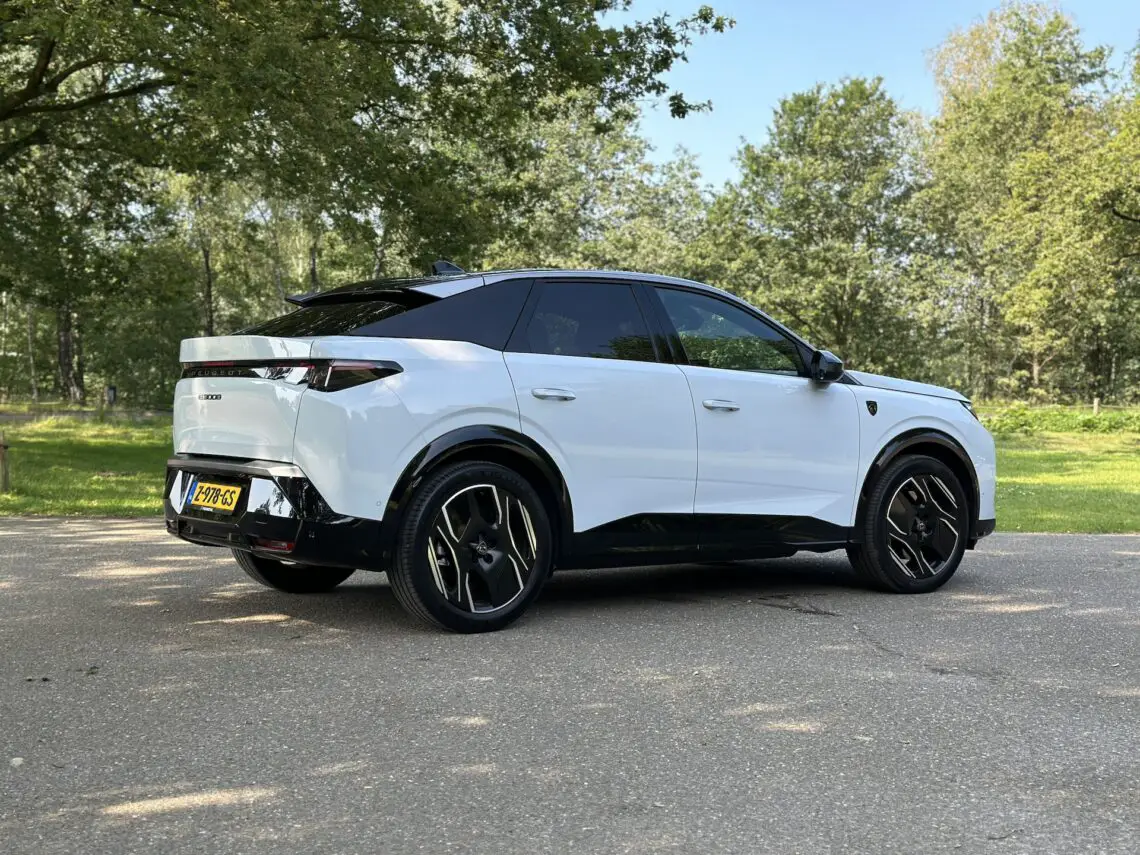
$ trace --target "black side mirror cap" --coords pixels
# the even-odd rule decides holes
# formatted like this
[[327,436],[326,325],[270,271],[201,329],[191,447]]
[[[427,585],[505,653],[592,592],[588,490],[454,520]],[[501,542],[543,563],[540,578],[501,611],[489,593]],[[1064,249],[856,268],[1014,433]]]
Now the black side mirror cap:
[[810,370],[811,379],[816,383],[825,384],[840,381],[844,375],[844,363],[830,351],[822,350],[815,350],[812,356]]

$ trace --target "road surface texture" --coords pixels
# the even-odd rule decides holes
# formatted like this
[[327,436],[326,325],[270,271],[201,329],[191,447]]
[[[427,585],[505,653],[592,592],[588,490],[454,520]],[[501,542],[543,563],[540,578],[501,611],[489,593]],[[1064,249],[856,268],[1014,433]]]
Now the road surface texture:
[[463,637],[423,629],[402,614],[382,575],[359,573],[332,595],[290,596],[261,588],[245,578],[226,552],[179,543],[165,534],[160,521],[1,520],[0,536],[0,850],[12,853],[780,853],[1134,853],[1140,851],[1140,537],[994,536],[968,557],[958,576],[939,593],[915,598],[876,594],[858,587],[839,555],[753,563],[558,574],[531,613],[507,632]]

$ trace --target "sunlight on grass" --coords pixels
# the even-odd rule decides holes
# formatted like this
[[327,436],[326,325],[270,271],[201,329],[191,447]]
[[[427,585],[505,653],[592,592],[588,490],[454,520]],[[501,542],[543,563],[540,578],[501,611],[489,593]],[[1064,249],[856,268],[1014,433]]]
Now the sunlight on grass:
[[1087,434],[1042,434],[1030,437],[998,439],[997,527],[1002,531],[1116,533],[1140,531],[1140,433],[1103,435]]
[[3,426],[8,444],[13,492],[0,495],[0,514],[33,514],[111,516],[139,516],[160,514],[166,462],[172,451],[170,420],[139,423],[100,423],[61,418]]

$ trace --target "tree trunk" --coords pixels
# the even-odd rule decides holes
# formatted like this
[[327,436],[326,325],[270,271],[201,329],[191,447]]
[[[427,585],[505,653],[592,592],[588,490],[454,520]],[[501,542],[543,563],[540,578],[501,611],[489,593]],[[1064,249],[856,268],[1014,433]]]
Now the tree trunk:
[[27,317],[27,335],[28,349],[29,371],[31,398],[34,403],[38,403],[39,399],[39,393],[36,373],[35,358],[34,335],[35,323],[34,310],[29,306]]
[[78,314],[75,314],[73,321],[72,339],[73,338],[74,367],[73,378],[75,400],[82,405],[86,405],[85,368],[85,363],[81,331]]
[[[9,295],[5,291],[0,297],[0,301],[3,305],[3,316],[0,320],[0,359],[6,359],[8,351],[7,346],[9,315]],[[9,372],[5,370],[0,380],[3,384],[0,388],[0,404],[7,401],[10,382]]]
[[205,316],[204,335],[209,336],[214,336],[214,309],[213,292],[214,276],[211,263],[211,254],[208,244],[203,240],[201,244],[204,272],[204,302]]
[[76,340],[72,313],[69,304],[65,303],[57,312],[58,391],[61,398],[73,404],[82,403],[82,390],[76,376],[75,353]]
[[286,295],[283,283],[283,274],[279,258],[275,256],[273,262],[273,276],[276,288],[282,302],[287,302]]
[[1038,388],[1040,384],[1041,362],[1036,352],[1032,357],[1031,364],[1032,387]]
[[309,252],[309,267],[311,291],[315,292],[320,289],[318,274],[318,251],[319,235],[311,241]]
[[374,245],[374,259],[373,278],[378,279],[382,277],[386,266],[387,238],[387,233],[385,228],[380,234]]

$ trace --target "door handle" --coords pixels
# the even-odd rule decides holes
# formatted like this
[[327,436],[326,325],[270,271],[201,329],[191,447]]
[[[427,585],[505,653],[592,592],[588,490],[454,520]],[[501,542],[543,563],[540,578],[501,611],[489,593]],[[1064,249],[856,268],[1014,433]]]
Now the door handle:
[[707,409],[711,411],[736,412],[740,409],[739,405],[733,401],[713,399],[708,399],[703,401],[703,406]]
[[571,390],[558,388],[533,388],[532,395],[536,398],[543,400],[572,401],[576,399],[575,393]]

